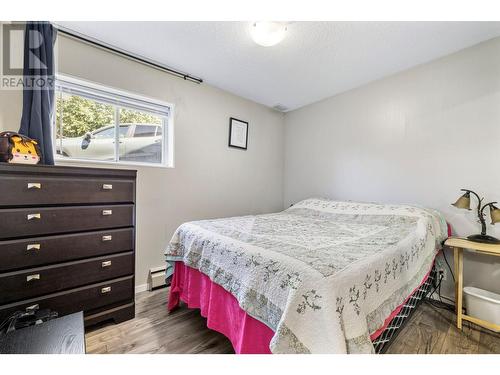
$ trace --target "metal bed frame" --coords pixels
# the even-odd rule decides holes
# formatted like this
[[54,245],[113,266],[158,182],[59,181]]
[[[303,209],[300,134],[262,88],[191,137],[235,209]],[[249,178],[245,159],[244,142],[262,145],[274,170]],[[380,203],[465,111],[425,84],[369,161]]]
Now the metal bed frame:
[[385,353],[400,331],[421,301],[426,297],[433,287],[435,283],[437,273],[434,265],[427,279],[419,288],[419,289],[414,292],[397,315],[393,318],[386,328],[373,342],[376,354],[381,354]]

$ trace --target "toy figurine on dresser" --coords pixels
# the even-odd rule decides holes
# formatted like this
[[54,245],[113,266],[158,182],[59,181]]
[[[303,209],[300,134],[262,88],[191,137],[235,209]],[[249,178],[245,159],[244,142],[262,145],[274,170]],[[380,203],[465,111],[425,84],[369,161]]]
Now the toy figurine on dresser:
[[14,163],[19,164],[38,164],[41,159],[41,152],[37,142],[34,140],[23,135],[13,132],[0,132],[0,162]]

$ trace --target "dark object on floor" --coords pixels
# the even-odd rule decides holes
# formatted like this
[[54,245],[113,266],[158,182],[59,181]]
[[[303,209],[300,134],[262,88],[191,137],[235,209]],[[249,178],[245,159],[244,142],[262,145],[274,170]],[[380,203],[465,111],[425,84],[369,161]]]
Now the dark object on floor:
[[0,354],[85,354],[85,347],[83,317],[83,313],[80,312],[14,331],[4,335],[0,335]]
[[54,311],[47,309],[42,310],[15,311],[11,316],[0,323],[0,334],[8,333],[27,327],[45,322],[54,319],[58,317],[58,313]]

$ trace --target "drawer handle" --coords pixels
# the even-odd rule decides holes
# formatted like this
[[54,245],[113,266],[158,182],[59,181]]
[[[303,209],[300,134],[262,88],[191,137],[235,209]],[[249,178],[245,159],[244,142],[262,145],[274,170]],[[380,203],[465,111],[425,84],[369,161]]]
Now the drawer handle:
[[27,186],[28,189],[41,189],[41,183],[28,183]]
[[27,312],[39,310],[39,304],[35,304],[30,306],[29,306],[25,308],[26,313]]
[[26,281],[29,282],[33,280],[40,280],[40,274],[31,274],[33,275],[29,275],[26,277]]
[[28,214],[27,216],[27,220],[40,219],[41,219],[41,215],[40,213],[37,213],[33,214]]
[[101,289],[101,293],[103,294],[111,292],[111,288],[109,285],[108,287],[104,287]]
[[27,251],[34,250],[40,250],[41,246],[40,244],[28,244],[26,249]]
[[111,241],[112,239],[112,235],[106,235],[102,236],[102,241]]
[[104,216],[112,215],[112,210],[103,210],[102,213],[103,217]]
[[112,190],[113,186],[112,184],[103,184],[102,187],[103,190]]
[[112,261],[103,261],[102,264],[102,268],[108,267],[112,265]]

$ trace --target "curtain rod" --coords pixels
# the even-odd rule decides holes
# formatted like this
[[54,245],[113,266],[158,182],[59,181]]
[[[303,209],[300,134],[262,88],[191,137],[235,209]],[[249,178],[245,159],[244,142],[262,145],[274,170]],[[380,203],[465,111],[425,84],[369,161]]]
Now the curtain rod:
[[59,33],[71,38],[91,45],[111,52],[126,58],[163,71],[185,80],[199,84],[203,83],[203,79],[189,75],[189,74],[170,68],[162,64],[141,56],[129,52],[96,39],[53,23],[53,26],[57,29]]

